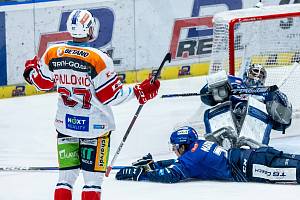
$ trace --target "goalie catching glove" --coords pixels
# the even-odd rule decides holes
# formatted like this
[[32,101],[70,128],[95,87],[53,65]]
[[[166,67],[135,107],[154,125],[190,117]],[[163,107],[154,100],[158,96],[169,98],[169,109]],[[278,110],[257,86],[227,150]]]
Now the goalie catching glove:
[[151,83],[151,79],[150,78],[143,81],[143,82],[134,86],[133,88],[135,95],[138,100],[140,104],[144,104],[149,100],[153,98],[157,95],[160,84],[159,80],[156,80]]
[[23,76],[27,83],[31,85],[32,83],[31,79],[30,76],[31,78],[31,73],[34,73],[38,71],[39,69],[38,59],[36,55],[32,60],[27,60],[25,63],[25,68],[23,74]]
[[269,92],[265,98],[266,107],[267,111],[271,116],[273,120],[282,124],[290,124],[292,116],[292,106],[290,102],[288,100],[287,96],[283,93],[279,91],[277,86],[277,90],[275,90],[276,88],[272,89],[271,92]]

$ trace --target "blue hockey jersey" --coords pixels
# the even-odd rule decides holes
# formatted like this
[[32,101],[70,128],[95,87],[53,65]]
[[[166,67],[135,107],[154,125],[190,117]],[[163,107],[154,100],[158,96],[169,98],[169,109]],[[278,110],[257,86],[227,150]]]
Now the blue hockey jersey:
[[204,180],[233,180],[231,173],[231,169],[227,157],[227,151],[222,148],[215,143],[208,141],[203,140],[199,140],[189,146],[189,150],[185,152],[182,156],[172,162],[168,160],[169,166],[160,168],[161,164],[157,166],[155,170],[142,174],[139,180],[146,180],[160,182],[169,183],[173,183],[188,179],[193,178]]

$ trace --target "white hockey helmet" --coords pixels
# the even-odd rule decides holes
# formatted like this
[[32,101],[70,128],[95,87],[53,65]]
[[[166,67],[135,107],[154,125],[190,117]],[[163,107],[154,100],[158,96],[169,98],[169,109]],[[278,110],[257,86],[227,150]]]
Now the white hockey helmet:
[[[72,37],[76,38],[80,38],[91,37],[91,39],[95,38],[95,32],[96,20],[88,10],[75,10],[73,11],[72,11],[68,18],[67,23],[67,30],[71,35]],[[92,29],[92,32],[90,32],[90,29]]]
[[243,75],[243,79],[246,85],[249,86],[264,86],[267,75],[266,69],[261,65],[259,64],[253,64],[247,69]]

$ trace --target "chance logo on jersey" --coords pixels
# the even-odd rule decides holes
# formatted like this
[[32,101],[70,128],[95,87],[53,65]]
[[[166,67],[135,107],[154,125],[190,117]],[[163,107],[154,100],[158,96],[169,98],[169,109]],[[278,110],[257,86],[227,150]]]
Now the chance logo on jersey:
[[84,131],[88,132],[89,130],[89,118],[87,117],[79,116],[75,116],[68,114],[67,113],[65,119],[66,125],[66,129],[68,129],[76,131]]

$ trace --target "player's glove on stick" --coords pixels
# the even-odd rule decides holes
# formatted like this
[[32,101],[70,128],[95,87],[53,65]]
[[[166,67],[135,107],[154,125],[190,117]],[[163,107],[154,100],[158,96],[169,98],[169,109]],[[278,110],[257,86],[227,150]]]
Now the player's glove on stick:
[[144,104],[149,100],[153,98],[157,95],[160,84],[159,80],[155,80],[152,84],[151,81],[151,79],[147,79],[142,82],[142,83],[135,85],[133,89],[136,97],[138,100],[140,104]]
[[124,168],[123,168],[119,171],[117,172],[116,177],[117,180],[131,180],[138,181],[143,171],[143,169],[139,167],[126,167]]
[[153,159],[151,154],[149,152],[148,154],[144,156],[140,159],[139,159],[131,164],[133,165],[132,166],[138,167],[142,167],[146,172],[149,171],[154,170],[155,168],[154,160]]
[[40,70],[39,69],[38,59],[36,55],[32,60],[27,60],[25,63],[25,68],[23,74],[23,76],[25,80],[28,84],[32,84],[32,82],[30,78],[30,76],[31,72],[36,71]]

